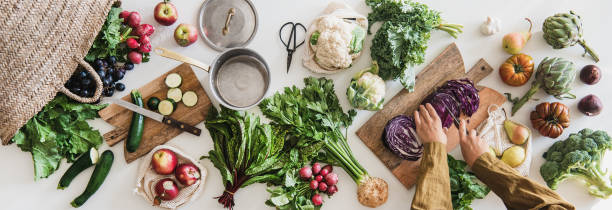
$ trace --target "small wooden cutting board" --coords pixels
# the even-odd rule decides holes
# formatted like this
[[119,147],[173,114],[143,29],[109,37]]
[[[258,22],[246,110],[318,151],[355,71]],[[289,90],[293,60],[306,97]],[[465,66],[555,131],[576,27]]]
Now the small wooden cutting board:
[[[192,69],[190,65],[184,63],[171,70],[138,89],[142,95],[145,106],[149,98],[154,96],[162,100],[167,98],[166,96],[168,89],[164,82],[167,75],[171,73],[178,73],[182,78],[182,83],[179,88],[184,92],[189,91],[194,91],[198,97],[198,101],[196,105],[192,107],[186,107],[182,102],[178,102],[176,110],[170,115],[170,117],[193,126],[197,125],[204,120],[212,104]],[[125,160],[129,163],[148,153],[152,149],[157,146],[163,144],[182,133],[180,129],[174,128],[160,122],[145,117],[143,137],[138,149],[132,153],[127,152],[124,147]],[[127,138],[133,112],[113,103],[98,113],[103,120],[117,128],[103,135],[108,145],[112,146],[121,141]],[[131,102],[131,98],[129,94],[120,99]]]
[[[410,188],[415,184],[418,174],[420,160],[416,161],[409,161],[401,159],[391,152],[383,143],[383,135],[384,127],[390,119],[398,115],[403,114],[411,116],[425,98],[437,88],[449,80],[455,79],[468,78],[476,84],[481,80],[492,72],[493,68],[482,59],[466,73],[462,57],[455,43],[449,46],[417,75],[415,91],[411,93],[404,89],[396,95],[379,111],[362,126],[356,133],[360,138],[398,179],[406,188]],[[492,89],[479,86],[480,105],[478,110],[469,119],[468,129],[475,128],[488,117],[487,108],[492,104],[502,105],[506,100],[503,95]],[[447,145],[447,151],[451,151],[458,143],[458,130],[454,126],[450,128],[449,139]],[[466,115],[459,118],[466,119]]]

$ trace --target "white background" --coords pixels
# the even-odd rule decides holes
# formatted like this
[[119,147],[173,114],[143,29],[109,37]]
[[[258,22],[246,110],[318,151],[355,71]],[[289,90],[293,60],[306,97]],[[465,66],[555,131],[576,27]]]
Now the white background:
[[[463,24],[466,28],[457,40],[441,31],[434,31],[429,42],[425,64],[416,68],[420,70],[452,42],[456,42],[463,56],[467,70],[483,57],[496,70],[480,83],[504,93],[522,94],[528,90],[529,85],[516,88],[502,84],[496,69],[509,56],[501,49],[501,39],[504,34],[528,29],[528,23],[522,19],[527,16],[534,21],[533,36],[522,52],[532,55],[537,65],[545,56],[569,58],[580,67],[594,62],[588,57],[580,57],[583,52],[580,46],[554,51],[542,38],[541,26],[545,18],[559,12],[567,12],[571,9],[584,17],[584,38],[599,55],[601,60],[597,65],[603,69],[603,78],[596,86],[586,86],[577,79],[572,92],[580,98],[590,93],[598,95],[606,105],[612,103],[612,79],[609,70],[612,52],[609,41],[612,1],[533,1],[525,0],[503,1],[474,0],[470,1],[425,1],[430,7],[442,12],[442,17],[449,22]],[[57,172],[46,179],[34,182],[31,154],[20,151],[16,145],[0,147],[0,193],[1,209],[71,209],[69,203],[84,190],[93,167],[87,170],[76,178],[69,188],[62,191],[56,189],[59,178],[70,165],[63,163]],[[327,6],[327,0],[253,0],[259,14],[259,29],[254,39],[248,47],[261,53],[271,67],[272,75],[271,94],[289,85],[303,86],[302,78],[313,75],[301,65],[301,57],[306,47],[302,47],[295,53],[291,70],[288,75],[285,68],[286,52],[278,37],[278,29],[286,21],[296,21],[307,25]],[[196,43],[186,48],[179,47],[173,39],[173,32],[178,23],[197,24],[197,17],[202,0],[175,0],[180,19],[174,25],[167,27],[157,24],[153,18],[153,9],[158,1],[124,1],[123,9],[141,12],[143,23],[154,24],[156,31],[152,38],[153,47],[161,46],[198,59],[206,63],[211,62],[218,52],[207,46],[199,37]],[[123,142],[112,148],[116,156],[111,172],[100,189],[82,208],[91,209],[153,209],[152,205],[132,193],[135,183],[138,161],[128,165],[123,158]],[[385,179],[389,185],[389,200],[379,209],[408,209],[415,189],[406,189],[357,137],[354,133],[375,112],[359,111],[355,121],[349,129],[348,139],[355,156],[371,175]],[[123,80],[128,90],[139,87],[176,66],[179,62],[153,55],[149,63],[138,65]],[[612,132],[610,128],[612,112],[606,107],[598,117],[586,117],[577,111],[578,99],[561,101],[570,107],[571,124],[557,140],[566,138],[570,133],[577,132],[583,128],[603,129]],[[579,209],[609,209],[612,199],[604,200],[589,196],[585,187],[574,180],[561,183],[557,192]],[[359,204],[356,198],[356,186],[347,174],[336,168],[340,176],[339,191],[332,199],[325,198],[324,209],[368,209]],[[213,198],[221,194],[223,190],[220,175],[207,159],[202,164],[209,169],[205,190],[201,198],[183,209],[223,209]],[[264,184],[256,184],[240,190],[235,195],[236,209],[271,209],[263,203],[269,197]],[[200,138],[184,133],[168,143],[176,145],[195,157],[205,154],[213,147],[207,131]],[[361,69],[369,66],[370,59],[369,50],[366,50],[349,71],[329,76],[334,79],[341,104],[345,109],[349,108],[345,94],[351,75]],[[534,153],[530,178],[544,184],[538,170],[543,161],[541,155],[555,140],[534,134]],[[502,22],[502,32],[493,36],[485,37],[479,33],[478,28],[488,15],[498,17]],[[503,203],[493,192],[484,199],[474,201],[472,207],[476,209],[504,209]],[[538,102],[530,101],[512,118],[529,126],[528,114]],[[363,0],[346,1],[360,13],[366,15],[370,11]],[[402,85],[390,80],[386,97],[387,101],[400,90]],[[90,123],[104,133],[113,129],[110,125],[98,119]],[[207,74],[193,67],[206,90],[209,91]],[[558,101],[541,91],[533,97],[548,101]],[[369,49],[372,36],[367,37],[365,49]],[[456,157],[461,157],[459,149],[450,152]],[[123,91],[113,97],[121,97],[130,91]],[[260,112],[256,107],[249,111]],[[109,148],[105,144],[101,150]],[[504,107],[511,108],[507,102]],[[205,129],[202,123],[199,128]]]

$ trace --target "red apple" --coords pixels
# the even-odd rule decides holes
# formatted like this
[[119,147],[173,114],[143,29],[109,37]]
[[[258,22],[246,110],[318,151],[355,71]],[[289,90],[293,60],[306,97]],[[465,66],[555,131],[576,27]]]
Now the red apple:
[[151,163],[153,168],[156,173],[163,175],[167,175],[172,174],[174,170],[176,167],[178,160],[176,154],[172,151],[168,149],[161,149],[156,151],[153,155]]
[[140,64],[142,61],[142,54],[137,51],[130,51],[127,56],[130,61],[134,64]]
[[168,178],[165,178],[160,180],[156,183],[155,188],[156,195],[155,199],[167,200],[171,200],[177,197],[179,193],[179,189],[177,185],[172,179]]
[[185,163],[187,164],[181,164],[176,168],[175,172],[175,176],[178,181],[182,184],[184,185],[189,186],[197,182],[200,178],[201,177],[199,169],[193,164],[189,163]]
[[167,26],[172,25],[178,18],[178,13],[176,7],[171,3],[164,1],[157,4],[154,10],[154,17],[156,21],[162,25]]
[[129,16],[127,18],[127,24],[133,28],[135,28],[139,26],[140,25],[141,17],[139,13],[137,12],[131,12]]
[[175,30],[174,37],[176,42],[181,46],[185,47],[190,45],[194,43],[197,39],[198,34],[197,33],[197,29],[192,25],[183,23],[183,24],[178,25],[178,26]]

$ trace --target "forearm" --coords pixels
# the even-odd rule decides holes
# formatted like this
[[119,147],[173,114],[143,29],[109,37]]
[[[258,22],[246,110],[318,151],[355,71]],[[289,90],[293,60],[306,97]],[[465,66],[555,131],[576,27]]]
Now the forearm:
[[483,153],[474,163],[472,169],[476,176],[504,201],[505,205],[510,209],[575,209],[573,205],[564,200],[560,196],[550,189],[520,175],[517,171],[512,168],[488,153]]
[[436,142],[424,144],[424,149],[420,165],[416,186],[416,191],[412,202],[411,209],[452,209],[452,204],[451,200],[449,171],[447,161],[446,145]]

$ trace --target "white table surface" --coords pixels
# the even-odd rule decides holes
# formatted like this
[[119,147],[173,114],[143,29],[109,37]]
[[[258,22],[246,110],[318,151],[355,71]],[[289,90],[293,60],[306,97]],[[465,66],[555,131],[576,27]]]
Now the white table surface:
[[[587,86],[576,79],[573,92],[580,98],[591,92],[598,95],[606,105],[612,103],[612,76],[608,73],[612,52],[609,40],[611,16],[607,13],[612,6],[612,1],[531,1],[527,0],[501,1],[473,0],[469,1],[425,1],[430,7],[442,12],[442,17],[449,22],[463,24],[466,28],[457,40],[441,31],[434,31],[429,42],[425,64],[417,67],[419,71],[452,42],[456,42],[461,52],[467,70],[481,58],[497,69],[480,83],[504,93],[523,94],[530,85],[513,88],[502,83],[497,72],[498,66],[509,56],[501,49],[501,37],[508,32],[527,30],[528,24],[522,19],[527,16],[534,21],[533,36],[522,52],[532,55],[537,65],[545,56],[557,56],[570,59],[580,67],[594,62],[588,57],[581,57],[583,50],[578,46],[554,51],[542,38],[541,26],[545,18],[558,12],[566,12],[571,9],[583,16],[585,38],[602,59],[597,65],[603,69],[603,78],[596,86]],[[69,203],[84,190],[93,167],[77,177],[68,189],[62,191],[56,189],[58,181],[70,164],[62,163],[58,171],[48,178],[34,182],[31,154],[20,151],[14,144],[0,148],[1,209],[71,209]],[[289,85],[303,86],[302,78],[309,76],[321,76],[308,71],[300,64],[305,45],[294,54],[292,69],[288,75],[285,71],[286,52],[278,38],[278,28],[287,21],[296,21],[307,25],[326,7],[328,0],[285,0],[281,1],[263,0],[254,0],[260,19],[257,34],[248,47],[260,52],[271,67],[272,75],[271,94]],[[133,193],[138,162],[127,165],[123,156],[123,142],[111,148],[116,158],[110,173],[105,182],[93,197],[81,208],[88,209],[156,209]],[[153,47],[162,46],[209,63],[218,52],[207,46],[201,39],[187,48],[179,47],[173,39],[173,32],[178,23],[197,24],[197,17],[202,0],[173,0],[179,12],[179,19],[173,26],[165,27],[156,23],[153,18],[153,9],[157,1],[123,1],[123,9],[141,12],[143,23],[153,24],[157,28],[152,38]],[[371,175],[385,179],[389,185],[389,199],[380,209],[408,209],[414,194],[414,188],[406,189],[357,137],[354,132],[375,113],[368,111],[360,111],[348,132],[348,140],[355,156]],[[127,73],[124,81],[127,90],[139,87],[176,66],[179,62],[153,55],[150,62],[136,66],[135,70]],[[609,209],[612,204],[612,199],[604,200],[589,196],[584,186],[576,181],[571,180],[561,183],[557,192],[580,209]],[[577,111],[577,99],[561,101],[570,107],[571,124],[558,139],[565,139],[568,135],[586,127],[611,131],[609,126],[612,122],[610,109],[606,109],[597,117],[586,117]],[[223,209],[213,197],[220,195],[223,189],[219,172],[208,160],[200,161],[208,170],[205,189],[200,199],[182,209]],[[340,177],[339,192],[330,199],[325,198],[324,209],[368,209],[357,202],[356,195],[356,186],[345,172],[336,167]],[[263,203],[269,197],[264,184],[254,184],[238,191],[235,196],[236,209],[271,209]],[[344,108],[349,108],[345,93],[352,73],[369,66],[370,59],[369,50],[372,37],[368,35],[364,53],[349,70],[327,77],[335,79],[336,91]],[[179,147],[195,157],[205,154],[213,147],[210,137],[202,123],[196,126],[206,131],[200,138],[187,134],[181,134],[168,143]],[[544,184],[539,172],[543,159],[541,155],[555,140],[535,134],[530,178]],[[493,36],[485,37],[477,29],[487,16],[497,16],[502,22],[502,32]],[[475,209],[504,209],[503,203],[493,192],[484,199],[475,200],[471,206]],[[528,114],[538,102],[530,101],[512,118],[529,126]],[[400,82],[388,81],[386,100],[391,99],[401,88]],[[360,13],[366,15],[369,11],[363,0],[346,1]],[[113,127],[99,119],[90,122],[103,133],[110,131]],[[193,67],[206,90],[210,91],[206,73]],[[541,91],[533,97],[548,101],[559,101]],[[450,152],[456,157],[461,157],[459,149]],[[121,97],[130,91],[123,91],[113,97]],[[260,112],[256,107],[249,111]],[[507,102],[504,107],[511,108]]]

